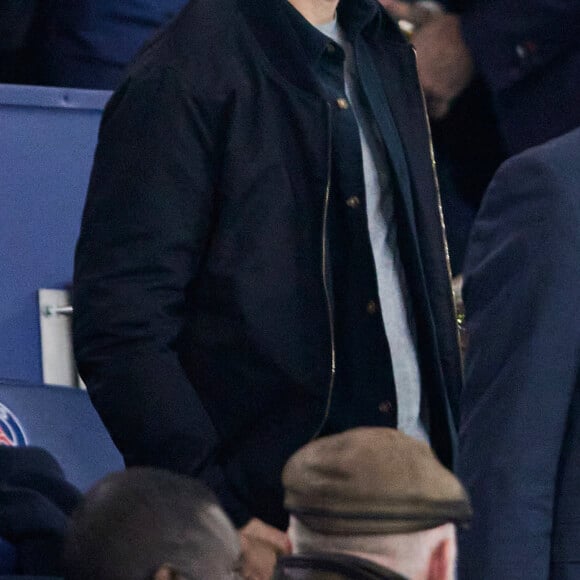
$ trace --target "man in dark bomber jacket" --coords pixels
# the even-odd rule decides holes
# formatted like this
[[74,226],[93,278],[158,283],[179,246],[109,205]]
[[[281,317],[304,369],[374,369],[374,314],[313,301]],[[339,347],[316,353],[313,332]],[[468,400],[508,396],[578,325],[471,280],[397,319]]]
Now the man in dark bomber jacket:
[[[128,465],[152,465],[200,477],[213,488],[236,525],[284,549],[284,534],[287,518],[282,506],[281,470],[288,457],[311,438],[360,425],[400,426],[408,415],[447,466],[452,466],[461,371],[446,251],[426,117],[412,50],[375,0],[341,0],[335,25],[342,36],[333,38],[307,7],[334,12],[339,0],[194,0],[142,54],[105,110],[76,256],[74,298],[74,337],[76,358],[92,399]],[[392,204],[388,240],[394,231],[405,284],[391,286],[405,297],[403,308],[387,310],[396,291],[384,293],[385,266],[377,255],[370,215],[365,210],[371,191]],[[394,342],[389,315],[400,323],[408,308],[416,352],[418,396],[410,396],[401,380],[400,358],[410,353]],[[356,69],[356,78],[343,79],[344,59]],[[370,172],[365,152],[372,151],[377,167]]]

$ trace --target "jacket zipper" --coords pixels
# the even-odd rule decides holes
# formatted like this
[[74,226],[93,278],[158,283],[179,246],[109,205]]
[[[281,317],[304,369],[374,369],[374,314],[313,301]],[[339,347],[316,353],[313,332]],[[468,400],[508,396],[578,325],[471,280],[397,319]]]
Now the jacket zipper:
[[331,347],[331,363],[329,385],[326,405],[324,414],[321,422],[311,439],[312,440],[319,436],[327,420],[329,415],[335,381],[336,369],[336,356],[335,335],[334,314],[331,301],[328,277],[328,273],[327,228],[329,205],[331,181],[332,127],[331,115],[332,107],[331,103],[327,103],[327,108],[328,112],[327,121],[328,141],[327,162],[327,180],[324,199],[323,219],[322,230],[322,277],[325,295],[329,323]]
[[[430,123],[427,110],[425,95],[420,83],[418,83],[422,102],[422,106],[428,134],[429,148],[433,177],[438,199],[437,203],[443,238],[444,253],[449,284],[450,297],[453,308],[456,334],[457,348],[460,349],[460,327],[461,323],[458,317],[457,308],[453,294],[452,287],[452,277],[448,244],[445,230],[446,230],[442,206],[439,184],[436,167],[436,163]],[[417,58],[416,48],[413,49],[415,72],[418,78]],[[461,373],[463,374],[463,359],[460,358]]]
[[[443,233],[445,233],[445,225],[442,206],[439,184],[436,167],[436,163],[430,123],[427,110],[425,95],[420,83],[418,83],[424,117],[428,134],[429,150],[431,164],[434,183],[438,199],[437,204],[439,218]],[[446,235],[443,236],[444,252],[449,280],[451,284],[451,271],[450,260]],[[414,58],[414,62],[415,74],[418,79],[418,73],[416,49],[412,47]]]

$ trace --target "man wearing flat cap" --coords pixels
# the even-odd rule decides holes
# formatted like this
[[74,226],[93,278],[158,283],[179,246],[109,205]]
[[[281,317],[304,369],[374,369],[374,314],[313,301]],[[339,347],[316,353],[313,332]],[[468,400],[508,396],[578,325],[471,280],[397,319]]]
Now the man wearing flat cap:
[[340,434],[315,440],[302,448],[291,457],[284,469],[285,506],[290,513],[289,533],[293,546],[294,556],[280,559],[275,576],[276,580],[293,579],[316,580],[405,578],[411,580],[448,580],[453,579],[456,555],[455,524],[466,524],[472,515],[467,494],[455,476],[439,463],[428,446],[396,430],[388,428],[356,428]]

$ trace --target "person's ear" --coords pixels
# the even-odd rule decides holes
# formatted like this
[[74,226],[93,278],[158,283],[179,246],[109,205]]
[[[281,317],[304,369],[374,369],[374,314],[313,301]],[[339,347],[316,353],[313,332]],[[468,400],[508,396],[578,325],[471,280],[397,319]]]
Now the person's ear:
[[152,580],[185,580],[185,577],[178,571],[174,567],[169,564],[163,564],[156,570],[152,577]]
[[429,568],[427,576],[427,580],[452,580],[454,576],[455,555],[454,539],[448,538],[438,543],[431,555],[429,564]]

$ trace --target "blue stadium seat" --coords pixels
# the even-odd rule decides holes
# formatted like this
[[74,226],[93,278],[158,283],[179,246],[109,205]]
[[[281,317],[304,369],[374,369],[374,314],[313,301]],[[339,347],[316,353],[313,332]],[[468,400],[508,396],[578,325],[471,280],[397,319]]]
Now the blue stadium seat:
[[0,379],[0,444],[11,445],[26,445],[42,447],[51,453],[61,465],[68,480],[84,492],[95,482],[106,474],[123,468],[122,457],[115,447],[99,417],[93,408],[86,392],[79,389],[39,385]]
[[73,259],[101,116],[111,92],[31,86],[0,85],[0,246],[2,250],[0,267],[0,376],[38,383],[42,381],[42,373],[37,292],[39,288],[64,288],[72,281]]

